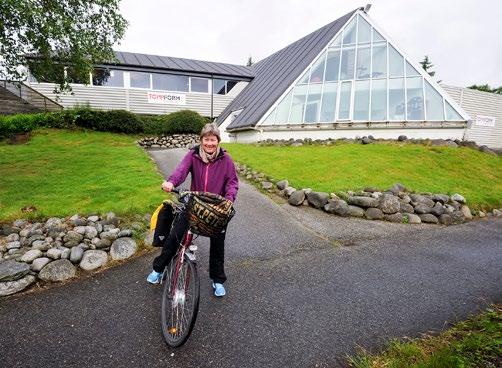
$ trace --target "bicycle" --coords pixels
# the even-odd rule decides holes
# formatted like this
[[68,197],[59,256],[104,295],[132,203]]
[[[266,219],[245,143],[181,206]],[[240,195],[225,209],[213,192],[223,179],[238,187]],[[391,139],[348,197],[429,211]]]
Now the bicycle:
[[[163,335],[167,344],[172,347],[179,347],[185,343],[193,330],[198,312],[200,292],[200,282],[197,270],[196,256],[194,252],[198,249],[193,243],[193,233],[188,229],[184,236],[179,249],[164,271],[161,281],[164,285],[161,309],[161,323]],[[179,190],[173,189],[173,192],[180,195]],[[190,192],[180,192],[189,195]]]
[[[161,310],[161,323],[163,335],[167,344],[172,347],[179,347],[187,341],[194,327],[198,312],[200,292],[200,281],[197,269],[196,251],[198,247],[193,244],[195,230],[199,234],[207,236],[207,223],[200,228],[188,228],[184,235],[177,253],[166,267],[162,276],[161,281],[164,285]],[[176,216],[192,203],[191,196],[201,197],[205,195],[222,198],[209,193],[182,191],[173,188],[172,192],[177,194],[182,203],[173,206]],[[224,227],[235,213],[230,201],[230,210],[226,221],[222,221]],[[209,222],[214,225],[214,231],[219,228],[213,219]]]

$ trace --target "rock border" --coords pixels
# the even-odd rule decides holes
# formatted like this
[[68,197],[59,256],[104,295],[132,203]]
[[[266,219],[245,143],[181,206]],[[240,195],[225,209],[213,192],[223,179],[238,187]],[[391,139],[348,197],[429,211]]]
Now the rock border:
[[[133,239],[134,231],[128,228],[119,227],[121,220],[111,212],[103,216],[94,215],[83,217],[77,215],[67,218],[52,217],[43,222],[30,222],[26,220],[16,220],[10,225],[1,225],[0,240],[0,296],[6,296],[22,291],[37,281],[52,282],[61,282],[75,277],[78,270],[87,271],[93,271],[103,268],[111,261],[118,261],[127,259],[133,256],[138,250],[137,242]],[[134,226],[138,231],[143,226],[138,223]]]
[[168,135],[149,137],[145,137],[138,141],[139,145],[145,148],[190,148],[199,143],[199,135],[195,134],[175,134],[173,135]]
[[468,207],[466,199],[458,193],[452,195],[437,193],[416,193],[408,189],[404,185],[397,183],[385,190],[372,187],[368,187],[361,191],[352,191],[332,193],[317,192],[309,188],[298,189],[290,186],[287,179],[277,181],[242,164],[237,163],[236,167],[239,174],[246,179],[257,184],[259,188],[267,192],[277,194],[286,198],[289,204],[295,206],[310,206],[331,214],[344,217],[356,217],[371,220],[383,220],[398,223],[413,224],[426,223],[446,225],[460,224],[473,218],[496,217],[502,217],[502,209],[495,209],[491,212],[473,211]]

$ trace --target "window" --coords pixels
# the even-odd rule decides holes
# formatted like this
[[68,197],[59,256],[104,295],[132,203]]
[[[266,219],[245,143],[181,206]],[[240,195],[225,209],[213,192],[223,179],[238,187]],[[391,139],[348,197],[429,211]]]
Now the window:
[[338,83],[334,83],[325,83],[324,87],[321,110],[320,113],[320,122],[335,122],[336,103],[337,95]]
[[387,118],[387,79],[382,79],[380,80],[373,80],[371,90],[371,115],[370,120],[375,121],[385,121]]
[[426,116],[427,120],[440,121],[444,120],[443,99],[439,92],[432,87],[429,82],[425,81],[425,92]]
[[394,120],[405,121],[405,103],[404,78],[398,78],[394,79],[389,79],[389,120]]
[[404,60],[403,58],[393,46],[389,45],[389,77],[400,77],[404,76],[404,68],[403,66]]
[[209,80],[205,78],[198,78],[192,77],[190,78],[191,88],[191,92],[193,92],[208,93],[209,89]]
[[123,71],[119,70],[115,70],[96,68],[92,74],[92,84],[95,86],[123,87],[124,87]]
[[363,18],[360,16],[358,16],[358,44],[365,43],[370,43],[371,39],[371,27],[367,21]]
[[152,78],[153,90],[161,90],[183,92],[188,92],[189,88],[189,77],[181,75],[159,74],[155,73],[152,74]]
[[358,47],[357,53],[356,76],[357,79],[370,79],[370,62],[371,58],[370,51],[371,51],[370,47]]
[[372,53],[373,54],[372,61],[372,78],[385,78],[387,75],[387,48],[386,44],[378,46],[373,46]]
[[368,121],[369,119],[369,99],[370,95],[369,91],[370,83],[368,79],[364,81],[355,81],[354,103],[353,120],[357,120]]
[[130,86],[134,88],[144,88],[149,89],[151,88],[150,83],[150,73],[140,72],[131,71],[130,74]]
[[354,78],[354,70],[355,54],[355,50],[354,46],[349,48],[345,47],[342,51],[341,69],[340,74],[340,78],[341,80],[352,79]]
[[339,72],[340,56],[340,50],[336,50],[332,51],[329,51],[327,57],[326,65],[325,78],[326,81],[338,81]]
[[464,120],[460,114],[454,110],[452,106],[445,100],[446,120],[451,121],[462,121]]
[[225,80],[218,79],[214,79],[213,82],[213,93],[216,94],[225,95]]
[[354,44],[356,43],[356,17],[354,17],[348,26],[344,29],[343,34],[343,45]]
[[238,82],[236,81],[227,81],[226,84],[226,92],[227,94],[236,86]]
[[308,85],[302,85],[295,87],[294,91],[292,104],[289,119],[289,123],[303,123],[303,110],[304,110],[307,91]]
[[305,111],[304,123],[317,123],[318,119],[318,115],[320,106],[321,94],[322,85],[318,84],[310,85],[306,106]]
[[352,82],[348,81],[350,82],[343,82],[341,86],[340,97],[338,117],[338,120],[346,120],[350,118],[350,110],[351,94]]
[[310,76],[310,83],[321,83],[323,82],[324,74],[325,54],[323,53],[319,59],[313,64],[312,68],[312,72]]
[[406,75],[407,77],[414,76],[420,76],[419,72],[407,61],[406,62]]
[[277,112],[275,120],[277,124],[284,124],[288,122],[288,118],[293,90],[291,90],[279,104],[277,108]]
[[413,77],[411,78],[407,78],[406,82],[407,88],[407,120],[424,120],[425,116],[424,111],[423,88],[422,87],[422,77]]

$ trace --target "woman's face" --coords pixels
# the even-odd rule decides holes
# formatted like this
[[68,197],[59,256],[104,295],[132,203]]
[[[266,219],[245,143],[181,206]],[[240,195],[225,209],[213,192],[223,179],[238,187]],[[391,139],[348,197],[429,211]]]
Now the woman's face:
[[209,154],[213,154],[216,150],[218,146],[219,143],[217,137],[214,135],[210,135],[202,137],[202,147],[205,152]]

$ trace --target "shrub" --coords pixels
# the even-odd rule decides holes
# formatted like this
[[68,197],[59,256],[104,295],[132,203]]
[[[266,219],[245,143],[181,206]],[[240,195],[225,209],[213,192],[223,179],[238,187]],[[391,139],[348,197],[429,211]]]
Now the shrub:
[[0,136],[5,137],[9,136],[16,133],[24,133],[29,132],[38,127],[38,114],[16,114],[18,115],[2,116],[0,120]]
[[196,112],[189,110],[182,110],[175,112],[171,113],[164,117],[167,125],[167,133],[169,134],[190,133],[199,134],[202,128],[206,123],[206,119]]
[[143,123],[143,132],[148,135],[164,135],[168,134],[168,127],[166,122],[165,115],[145,115],[140,117]]

